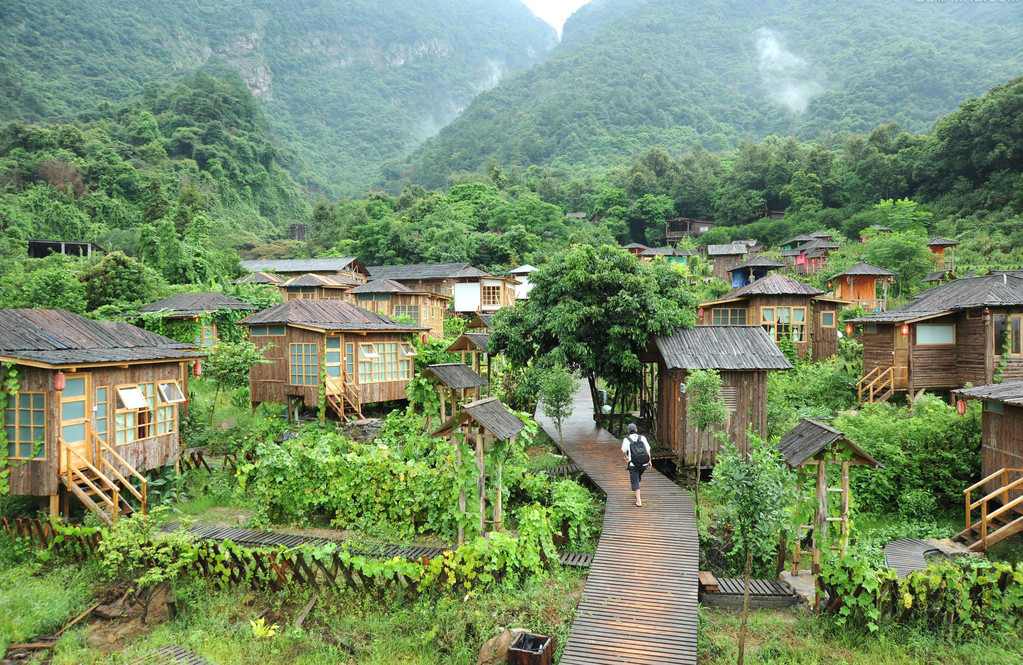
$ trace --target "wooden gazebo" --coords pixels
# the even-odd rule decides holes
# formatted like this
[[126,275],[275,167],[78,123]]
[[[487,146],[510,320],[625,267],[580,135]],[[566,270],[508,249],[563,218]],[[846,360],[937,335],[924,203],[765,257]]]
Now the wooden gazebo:
[[480,327],[465,331],[447,350],[448,353],[460,353],[462,362],[471,368],[477,374],[485,378],[487,387],[487,395],[492,394],[493,387],[492,382],[492,359],[488,349],[489,333]]
[[[492,397],[463,405],[462,409],[447,420],[434,432],[434,436],[445,437],[452,441],[458,450],[456,463],[462,464],[461,450],[456,438],[460,436],[464,442],[475,449],[480,533],[486,532],[486,513],[484,453],[487,448],[493,449],[501,441],[511,445],[517,435],[524,427],[523,421],[496,398]],[[503,463],[499,460],[497,468],[497,493],[493,517],[494,528],[499,532],[502,528],[502,519]],[[466,510],[466,498],[463,490],[459,497],[459,510],[464,514]],[[458,540],[460,546],[464,541],[464,528],[460,526]]]
[[[849,472],[851,465],[866,465],[876,469],[881,466],[875,459],[839,431],[812,419],[803,418],[798,425],[781,437],[778,448],[787,466],[798,471],[800,492],[812,473],[814,477],[816,503],[812,524],[799,524],[792,552],[792,575],[798,575],[800,555],[812,555],[814,577],[820,574],[820,549],[829,543],[829,526],[836,523],[839,529],[840,545],[830,545],[832,550],[839,551],[843,557],[848,546],[850,493]],[[840,486],[829,488],[827,470],[829,464],[839,468]],[[805,532],[812,533],[812,545],[810,551],[802,550],[801,543]],[[837,515],[833,514],[829,499],[832,493],[839,495]]]
[[467,365],[460,363],[431,364],[421,372],[421,376],[432,379],[436,386],[440,397],[440,421],[445,422],[451,414],[455,414],[460,404],[476,400],[479,396],[479,389],[487,385],[487,381]]

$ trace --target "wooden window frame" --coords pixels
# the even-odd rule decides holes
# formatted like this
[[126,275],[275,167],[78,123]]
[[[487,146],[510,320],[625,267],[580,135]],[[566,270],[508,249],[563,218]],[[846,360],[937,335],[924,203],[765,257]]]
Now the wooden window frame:
[[[984,411],[987,412],[996,414],[1001,415],[1004,413],[1004,405],[1000,402],[989,400],[984,400]],[[991,408],[996,406],[998,408]]]
[[487,285],[481,284],[481,290],[480,307],[500,307],[501,303],[501,285]]
[[[288,355],[288,379],[289,385],[298,386],[319,386],[319,344],[299,342],[289,344]],[[296,358],[300,359],[299,365],[301,369],[300,373],[296,375]],[[301,378],[300,382],[295,382],[296,377]],[[311,366],[312,374],[308,373]]]
[[[1004,357],[1003,349],[1004,343],[1004,335],[1000,341],[998,333],[998,319],[1004,320],[1002,324],[1009,332],[1012,339],[1010,343],[1010,351],[1006,354],[1010,357],[1019,357],[1023,356],[1023,314],[999,314],[994,316],[992,323],[992,328],[995,338],[994,342],[995,344],[994,353],[996,357]],[[1012,349],[1013,343],[1019,344],[1016,351]],[[1012,335],[1014,323],[1016,335]]]
[[[157,383],[168,383],[172,381],[153,381],[134,384],[122,384],[114,386],[115,400],[114,405],[115,435],[114,442],[116,446],[121,446],[148,441],[159,436],[171,435],[177,431],[177,410],[176,403],[163,402]],[[146,406],[137,408],[129,408],[124,401],[120,391],[126,389],[134,389],[139,391],[146,400]],[[162,423],[171,423],[165,432],[159,432]],[[118,421],[120,415],[124,417],[123,428]],[[118,441],[118,436],[123,432],[125,441]],[[134,438],[128,438],[127,434],[134,429]],[[129,415],[133,416],[130,425],[128,419]],[[123,404],[125,408],[118,408],[118,404]]]
[[[748,318],[748,310],[745,308],[730,308],[724,307],[711,310],[711,325],[724,326],[729,326],[746,325]],[[715,317],[719,319],[723,318],[727,321],[723,323],[715,321]],[[723,316],[716,316],[720,313]],[[741,317],[742,321],[738,322]]]
[[[917,323],[914,327],[914,344],[917,346],[926,346],[930,347],[939,346],[954,346],[957,342],[957,326],[953,323],[932,324],[930,323]],[[943,328],[952,327],[952,342],[939,342],[935,343],[929,342],[920,342],[920,330],[923,328],[936,328],[940,327]]]
[[[22,392],[8,396],[8,402],[14,402],[14,406],[6,406],[3,411],[5,435],[8,428],[13,428],[16,437],[12,440],[8,437],[8,447],[4,454],[4,459],[31,461],[45,461],[47,457],[46,434],[47,427],[46,392]],[[28,426],[30,437],[36,437],[36,430],[41,430],[41,440],[37,438],[26,441],[20,438],[22,426],[20,422],[22,412],[28,412]],[[31,445],[33,454],[29,457],[21,456],[21,445]],[[36,412],[42,412],[42,424],[37,426],[34,422]],[[34,406],[35,399],[38,395],[42,398],[42,405],[39,409]],[[20,403],[23,396],[28,398],[29,404],[28,408],[23,408]],[[41,450],[41,456],[34,455],[37,444]],[[13,444],[16,455],[10,455],[10,448]],[[9,422],[9,418],[13,418],[13,422]]]
[[[93,404],[94,421],[93,424],[94,430],[104,443],[108,443],[108,436],[110,412],[110,390],[108,386],[103,385],[94,387],[95,395],[95,400]],[[103,398],[100,400],[100,392],[103,391]],[[101,429],[98,423],[103,422],[103,426]]]
[[[820,311],[820,324],[822,328],[833,329],[837,327],[837,312],[831,311]],[[825,315],[830,315],[831,317],[832,323],[829,325],[824,322]]]
[[250,327],[249,337],[278,336],[286,336],[286,326],[281,324],[265,324],[263,325],[255,325]]

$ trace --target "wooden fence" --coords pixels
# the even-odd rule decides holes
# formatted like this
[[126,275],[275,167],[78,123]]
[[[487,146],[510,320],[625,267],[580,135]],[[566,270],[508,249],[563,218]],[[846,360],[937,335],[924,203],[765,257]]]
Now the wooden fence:
[[12,538],[25,541],[30,545],[42,549],[56,549],[62,552],[70,554],[80,560],[90,557],[96,556],[101,537],[98,531],[88,534],[66,534],[58,533],[51,522],[38,519],[25,519],[19,518],[11,521],[4,517],[0,522],[0,527]]

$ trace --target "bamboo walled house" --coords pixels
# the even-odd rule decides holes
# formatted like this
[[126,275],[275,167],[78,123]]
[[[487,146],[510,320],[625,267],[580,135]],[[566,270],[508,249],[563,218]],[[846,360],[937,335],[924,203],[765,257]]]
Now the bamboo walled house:
[[728,409],[729,418],[724,428],[730,440],[742,449],[748,445],[747,428],[765,434],[767,426],[766,385],[768,371],[793,369],[791,365],[761,326],[753,325],[737,326],[701,326],[691,329],[677,328],[673,335],[652,337],[642,360],[653,367],[656,388],[654,428],[657,441],[665,448],[675,452],[681,464],[703,468],[714,465],[719,445],[718,439],[711,432],[699,433],[691,423],[687,408],[686,379],[691,370],[718,369],[723,383],[721,395]]
[[1023,379],[1023,343],[1020,338],[1023,327],[1023,278],[1007,274],[958,279],[933,288],[918,295],[909,303],[882,313],[850,320],[863,328],[863,375],[859,387],[861,401],[885,401],[895,392],[906,392],[913,397],[924,390],[946,391],[962,387],[968,383],[982,385],[994,382],[997,370],[999,378],[1006,381]]
[[369,273],[366,267],[358,258],[352,257],[334,258],[296,259],[270,260],[248,260],[240,262],[243,268],[252,272],[273,273],[280,277],[288,279],[309,273],[325,275],[335,275],[345,277],[361,283],[367,281],[369,277]]
[[490,312],[515,304],[517,280],[505,277],[496,277],[465,262],[441,264],[417,264],[390,266],[369,266],[369,273],[373,280],[386,279],[398,282],[417,291],[429,291],[453,297],[454,313],[471,313]]
[[[96,322],[63,310],[0,309],[0,362],[13,363],[17,374],[17,394],[5,394],[3,428],[12,494],[48,497],[50,515],[69,512],[68,498],[72,495],[106,522],[131,509],[124,499],[132,493],[144,511],[146,506],[146,482],[140,473],[178,462],[179,426],[186,401],[188,373],[203,355],[172,339],[120,322]],[[137,480],[141,490],[133,489],[128,480]]]
[[730,244],[708,245],[707,250],[707,258],[712,264],[714,277],[724,281],[729,281],[729,270],[742,264],[750,250],[750,246],[744,243],[735,242]]
[[161,332],[182,342],[193,342],[195,346],[203,347],[215,345],[222,332],[230,336],[233,331],[234,317],[241,318],[240,312],[255,311],[257,307],[223,294],[212,292],[200,292],[198,293],[181,293],[151,303],[139,308],[143,325],[147,326],[147,318],[156,317],[160,319]]
[[834,356],[837,351],[837,333],[838,311],[847,302],[826,296],[821,290],[781,274],[772,273],[719,299],[699,304],[698,325],[728,326],[760,325],[776,343],[787,337],[791,339],[799,356],[817,361]]
[[348,291],[365,283],[366,282],[344,275],[305,273],[285,280],[277,285],[283,300],[301,299],[342,300]]
[[439,338],[444,337],[444,318],[453,297],[428,290],[415,290],[391,279],[375,279],[347,291],[346,298],[349,302],[391,318],[407,317],[412,324],[427,327],[432,336]]
[[318,407],[321,382],[327,404],[344,420],[354,414],[361,417],[363,405],[406,398],[406,388],[413,375],[414,348],[406,338],[427,332],[425,327],[397,323],[381,315],[343,301],[301,299],[288,301],[245,318],[238,323],[248,328],[251,342],[261,349],[272,363],[254,366],[250,373],[250,397],[253,407],[264,401],[289,405],[289,411],[302,404],[310,408]]

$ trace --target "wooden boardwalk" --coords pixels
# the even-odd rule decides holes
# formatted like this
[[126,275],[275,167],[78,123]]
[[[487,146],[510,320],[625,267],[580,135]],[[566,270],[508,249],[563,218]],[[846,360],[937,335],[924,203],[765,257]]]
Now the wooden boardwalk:
[[[608,497],[601,536],[560,665],[600,665],[606,663],[642,665],[695,664],[697,660],[697,619],[699,546],[691,496],[655,470],[647,470],[642,480],[643,507],[636,507],[619,441],[595,424],[588,389],[585,385],[575,396],[574,415],[563,423],[564,451]],[[553,440],[559,440],[555,426],[538,409],[538,421]]]

